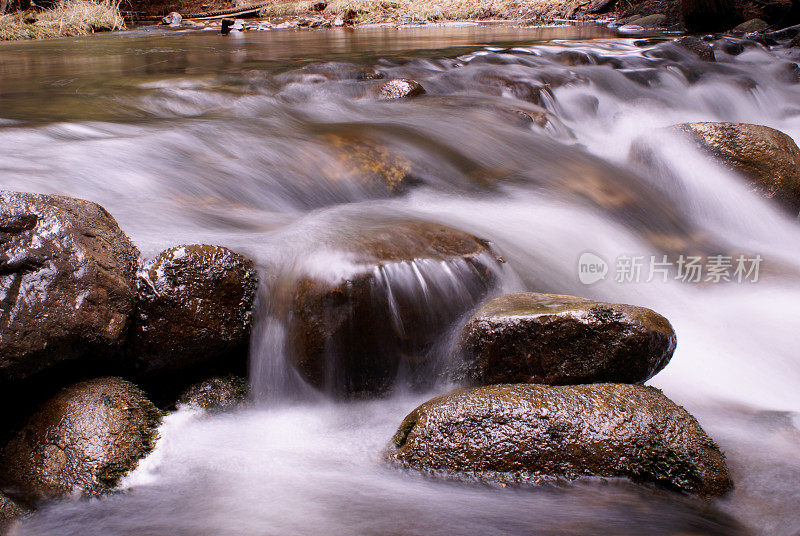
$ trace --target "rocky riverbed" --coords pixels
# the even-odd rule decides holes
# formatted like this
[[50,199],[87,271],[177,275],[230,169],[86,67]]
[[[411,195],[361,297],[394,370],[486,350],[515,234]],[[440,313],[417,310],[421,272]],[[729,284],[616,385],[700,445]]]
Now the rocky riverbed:
[[[268,59],[253,54],[245,32],[243,43],[213,75],[185,66],[197,51],[168,54],[178,80],[150,71],[125,98],[96,80],[95,91],[115,97],[84,102],[78,117],[55,121],[45,108],[5,119],[0,132],[10,149],[0,201],[0,390],[5,407],[0,425],[0,525],[12,534],[137,534],[143,529],[181,534],[309,533],[311,526],[335,534],[435,534],[447,516],[447,533],[527,533],[534,522],[547,534],[636,533],[749,534],[765,523],[774,534],[792,534],[792,480],[798,436],[791,390],[795,378],[783,337],[792,330],[791,308],[775,310],[782,298],[791,303],[799,267],[781,249],[794,247],[800,186],[791,110],[763,125],[740,110],[716,112],[734,97],[766,99],[769,91],[793,94],[791,32],[773,36],[778,46],[752,37],[599,40],[591,46],[516,42],[413,55],[405,44],[385,58]],[[666,267],[634,282],[635,273],[601,263],[642,249]],[[626,124],[626,144],[600,144],[626,116],[626,106],[661,112]],[[701,111],[679,108],[708,86],[714,90]],[[709,271],[695,281],[685,265],[689,256]],[[49,97],[76,103],[72,88]],[[591,137],[593,120],[612,124]]]

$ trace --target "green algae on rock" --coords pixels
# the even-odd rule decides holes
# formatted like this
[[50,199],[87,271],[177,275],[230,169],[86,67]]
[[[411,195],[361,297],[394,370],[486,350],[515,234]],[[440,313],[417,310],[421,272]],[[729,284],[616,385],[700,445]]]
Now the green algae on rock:
[[389,445],[386,456],[393,463],[442,477],[506,483],[530,483],[561,478],[572,479],[583,477],[626,477],[637,482],[649,482],[674,490],[705,496],[719,496],[733,488],[723,453],[688,412],[651,387],[621,384],[593,384],[576,386],[500,385],[456,390],[422,404],[406,417]]
[[121,477],[135,467],[140,459],[150,452],[155,445],[161,413],[136,386],[119,378],[105,377],[81,382],[65,388],[36,411],[25,426],[6,446],[0,467],[0,478],[20,494],[36,501],[53,498],[76,492],[89,496],[96,496],[113,490]]
[[579,384],[601,382],[642,383],[664,368],[671,358],[676,346],[676,336],[668,320],[650,309],[629,305],[598,302],[570,296],[532,293],[521,293],[501,296],[490,301],[477,311],[464,327],[454,359],[453,370],[454,379],[476,385],[503,383]]

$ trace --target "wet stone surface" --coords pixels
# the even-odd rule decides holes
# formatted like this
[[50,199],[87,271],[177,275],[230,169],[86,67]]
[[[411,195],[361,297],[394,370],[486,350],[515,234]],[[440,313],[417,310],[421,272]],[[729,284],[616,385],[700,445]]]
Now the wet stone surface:
[[501,385],[458,390],[427,401],[409,414],[400,426],[387,451],[387,459],[402,466],[449,478],[483,480],[504,483],[535,483],[559,477],[571,479],[587,476],[626,477],[638,482],[651,482],[667,488],[707,496],[721,495],[733,488],[724,456],[693,417],[654,388],[619,384],[596,384],[575,386]]

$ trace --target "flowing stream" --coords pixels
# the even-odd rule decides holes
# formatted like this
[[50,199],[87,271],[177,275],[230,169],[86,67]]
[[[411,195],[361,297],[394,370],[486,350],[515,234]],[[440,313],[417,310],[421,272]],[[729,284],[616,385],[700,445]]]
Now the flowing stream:
[[[389,399],[339,402],[305,387],[285,362],[284,327],[268,288],[262,288],[249,361],[254,403],[234,412],[206,415],[185,408],[165,418],[158,447],[123,483],[126,492],[97,500],[67,499],[43,508],[16,529],[15,535],[58,536],[444,535],[753,534],[796,536],[800,531],[800,359],[795,341],[800,328],[800,226],[796,218],[750,191],[744,182],[662,127],[682,122],[735,121],[769,125],[800,141],[800,51],[730,39],[713,41],[717,62],[707,62],[664,38],[625,37],[594,26],[522,29],[504,24],[421,28],[253,32],[225,37],[212,32],[147,29],[82,39],[0,44],[0,188],[79,196],[104,205],[147,257],[178,243],[225,244],[255,259],[265,277],[298,268],[334,275],[348,258],[323,245],[378,219],[409,218],[440,222],[490,240],[507,262],[501,276],[503,289],[562,293],[650,307],[670,319],[678,335],[678,349],[667,368],[650,382],[693,413],[726,452],[736,488],[729,496],[709,503],[615,481],[518,489],[438,482],[385,467],[380,453],[405,414],[448,386],[436,383],[424,391],[401,388]],[[352,136],[372,139],[412,168],[415,184],[395,196],[345,169],[331,141]],[[729,255],[762,258],[758,280],[690,283],[647,273],[651,256]],[[418,265],[403,273],[380,274],[388,290],[420,282],[419,299],[455,303],[471,290],[459,285],[458,270],[434,273]],[[428,92],[423,97],[388,103],[369,98],[376,77],[417,79]],[[587,286],[579,278],[578,259],[588,251],[610,265],[606,279]],[[618,282],[623,258],[644,258],[640,280]],[[544,127],[528,117],[548,117]]]

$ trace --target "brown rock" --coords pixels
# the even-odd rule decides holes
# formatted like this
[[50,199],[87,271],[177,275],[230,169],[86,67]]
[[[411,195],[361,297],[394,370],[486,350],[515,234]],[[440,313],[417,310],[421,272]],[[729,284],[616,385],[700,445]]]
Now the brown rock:
[[137,387],[119,378],[105,377],[78,383],[63,390],[37,410],[19,434],[6,445],[0,469],[3,481],[20,493],[34,500],[42,500],[79,491],[91,497],[112,490],[123,475],[135,467],[139,459],[148,454],[156,442],[160,413]]
[[706,496],[720,496],[732,488],[724,456],[692,416],[652,387],[619,384],[595,384],[574,386],[502,385],[458,390],[423,403],[405,418],[388,449],[387,458],[400,465],[445,477],[515,483],[532,483],[562,478],[599,477],[626,477],[638,482],[650,482],[675,490]]
[[108,212],[99,205],[87,201],[65,197],[0,191],[0,336],[0,383],[26,378],[57,363],[85,358],[101,359],[115,355],[124,341],[135,301],[135,274],[139,253]]
[[12,525],[14,521],[27,513],[27,510],[12,499],[0,492],[0,535],[3,535],[8,528]]
[[386,82],[379,87],[378,100],[393,100],[405,98],[409,98],[421,95],[425,93],[425,91],[421,84],[413,80],[405,79],[394,79]]
[[179,399],[179,403],[185,405],[203,409],[216,410],[229,408],[237,405],[247,399],[249,392],[249,387],[246,379],[235,376],[224,376],[211,378],[191,386]]
[[794,214],[800,211],[800,150],[791,137],[779,131],[766,126],[740,123],[690,123],[675,125],[673,129],[687,134],[707,153],[720,161],[724,165],[748,178],[755,189],[765,197],[778,201]]
[[335,151],[336,155],[335,165],[324,166],[322,170],[325,176],[336,182],[344,180],[364,185],[367,189],[380,189],[390,194],[397,193],[403,190],[407,185],[415,180],[411,171],[412,163],[394,151],[380,140],[354,134],[330,133],[322,135],[322,140]]
[[378,223],[366,223],[355,233],[339,233],[327,245],[347,259],[347,266],[337,267],[338,273],[302,273],[293,285],[288,332],[288,350],[292,362],[303,378],[314,386],[339,395],[357,395],[381,393],[391,389],[401,372],[410,376],[412,382],[432,380],[434,361],[432,348],[455,321],[479,302],[497,284],[500,262],[486,241],[442,225],[417,221],[390,221]]
[[140,273],[138,315],[133,335],[133,344],[141,371],[148,373],[161,373],[220,364],[232,370],[241,368],[246,361],[257,280],[257,276],[252,261],[223,247],[204,245],[189,245],[170,248],[145,265]]
[[628,383],[642,383],[665,367],[675,350],[676,336],[668,320],[652,310],[636,306],[597,302],[575,297],[548,294],[522,293],[501,296],[487,303],[473,316],[463,329],[454,372],[455,379],[477,385],[504,383],[542,383],[556,385],[605,382]]

